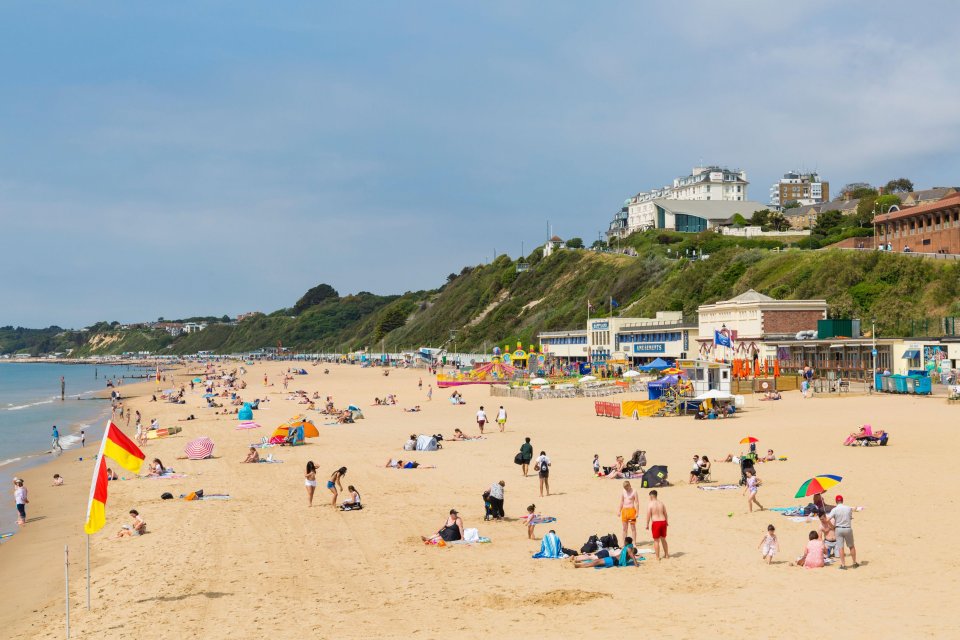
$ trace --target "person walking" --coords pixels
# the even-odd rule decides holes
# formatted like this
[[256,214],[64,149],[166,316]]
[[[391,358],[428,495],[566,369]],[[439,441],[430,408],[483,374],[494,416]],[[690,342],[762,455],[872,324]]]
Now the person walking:
[[621,518],[623,530],[623,538],[626,539],[628,534],[628,526],[632,528],[632,538],[637,539],[636,522],[637,516],[639,509],[639,499],[637,493],[632,487],[630,481],[624,481],[618,509],[618,514]]
[[533,448],[530,441],[531,441],[530,437],[526,437],[524,442],[520,447],[520,453],[522,472],[525,478],[528,476],[529,466],[533,457]]
[[427,400],[429,401],[433,400],[432,399],[433,391],[432,384],[428,384]]
[[60,435],[57,426],[53,425],[51,434],[52,442],[51,452],[57,449],[61,452],[64,450],[60,443]]
[[859,566],[857,559],[852,526],[852,515],[853,509],[844,504],[844,499],[842,495],[837,495],[835,498],[837,505],[829,512],[828,517],[835,524],[836,546],[839,550],[840,560],[840,570],[847,570],[845,548],[849,548],[853,568],[858,568]]
[[18,514],[18,519],[17,523],[20,527],[26,524],[26,506],[29,502],[27,489],[24,487],[24,483],[22,479],[16,479],[15,483],[14,495],[16,507]]
[[756,504],[762,512],[764,508],[759,502],[756,497],[760,480],[755,475],[756,471],[752,469],[748,469],[745,471],[746,479],[746,485],[744,490],[744,494],[748,494],[748,508],[751,513],[753,510],[753,505]]
[[544,498],[544,490],[546,490],[546,495],[550,496],[549,487],[549,474],[551,465],[551,461],[544,451],[541,451],[534,468],[538,472],[540,483],[540,496]]
[[422,391],[422,378],[418,378],[418,391]]
[[491,516],[496,520],[502,520],[505,514],[504,511],[504,494],[505,482],[502,480],[497,483],[491,485],[489,492],[489,500],[491,504]]
[[476,420],[479,427],[480,433],[482,436],[484,433],[484,427],[488,419],[483,406],[480,406],[477,412],[476,416]]
[[656,554],[658,561],[661,559],[661,545],[663,549],[664,558],[669,558],[669,552],[666,538],[667,534],[668,517],[666,507],[658,498],[658,492],[652,489],[649,493],[648,505],[646,519],[646,529],[650,530],[653,538]]
[[80,433],[81,443],[81,448],[85,447],[85,431],[81,429]]
[[507,423],[507,413],[503,405],[500,405],[498,412],[497,418],[497,422],[499,426],[500,432],[504,432],[506,421]]

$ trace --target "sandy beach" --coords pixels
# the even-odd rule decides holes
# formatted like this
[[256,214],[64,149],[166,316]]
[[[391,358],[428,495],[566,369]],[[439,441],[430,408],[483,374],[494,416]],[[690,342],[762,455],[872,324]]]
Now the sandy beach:
[[[63,545],[71,549],[71,621],[73,637],[232,638],[372,637],[485,638],[521,633],[547,638],[651,632],[662,638],[807,637],[825,620],[844,638],[946,635],[960,572],[949,546],[959,518],[949,472],[957,446],[956,409],[940,397],[817,397],[806,401],[791,391],[779,403],[747,399],[747,410],[735,419],[703,422],[687,418],[617,420],[594,417],[592,399],[530,400],[491,398],[485,386],[461,387],[466,406],[452,406],[425,371],[365,369],[348,366],[310,367],[289,386],[361,406],[366,417],[353,425],[325,426],[325,416],[310,412],[321,433],[302,447],[265,449],[283,464],[241,465],[247,446],[305,407],[287,398],[280,381],[288,362],[247,366],[245,399],[271,398],[254,416],[264,428],[238,431],[235,419],[202,407],[202,387],[187,392],[187,405],[148,402],[155,383],[125,384],[126,406],[165,426],[181,425],[182,435],[148,443],[144,451],[188,477],[181,479],[127,479],[110,483],[106,527],[91,539],[93,608],[85,610],[84,521],[91,466],[74,450],[24,475],[30,492],[29,524],[0,547],[0,580],[8,589],[0,608],[0,624],[9,638],[63,638],[64,630]],[[574,570],[568,561],[530,559],[540,546],[517,520],[531,502],[557,523],[537,527],[538,539],[553,526],[567,548],[579,548],[590,534],[622,533],[617,510],[622,481],[594,478],[590,465],[595,452],[604,464],[643,448],[651,464],[668,464],[673,485],[659,492],[670,514],[670,559],[659,562],[649,553],[638,569]],[[827,472],[845,477],[839,488],[849,506],[863,506],[853,520],[860,568],[805,570],[791,565],[816,523],[795,522],[771,511],[748,514],[741,490],[707,492],[685,483],[692,454],[707,454],[713,459],[745,449],[737,442],[749,434],[787,460],[759,465],[760,501],[769,508],[798,505],[793,493],[806,478]],[[478,434],[474,416],[481,403],[492,417],[502,402],[509,416],[505,434],[489,428],[484,440],[445,443],[438,452],[402,452],[402,445],[410,433]],[[441,548],[421,544],[420,536],[439,530],[451,507],[492,543]],[[552,458],[551,496],[540,498],[535,474],[524,478],[512,459],[526,435]],[[341,465],[363,496],[365,509],[346,513],[330,508],[325,479]],[[892,433],[889,447],[843,447],[844,436],[866,422]],[[504,479],[506,522],[483,522],[482,491]],[[187,441],[203,434],[217,442],[213,460],[178,460]],[[141,538],[112,540],[132,507],[141,511],[150,532]],[[757,546],[770,523],[776,525],[782,550],[771,567],[762,562]],[[231,495],[230,501],[160,501],[162,492],[181,494],[198,489]],[[312,509],[306,503],[303,476],[307,460],[317,463],[319,484]],[[712,473],[715,484],[738,482],[739,466],[717,462]],[[388,457],[412,458],[436,469],[398,470],[383,468]],[[388,393],[398,394],[397,406],[369,406]],[[87,455],[95,454],[99,432],[88,434]],[[50,487],[53,472],[67,478],[63,487]],[[639,547],[652,546],[640,523]],[[433,401],[427,402],[426,388],[434,383]],[[418,403],[420,413],[403,412]],[[192,413],[197,421],[177,422]]]

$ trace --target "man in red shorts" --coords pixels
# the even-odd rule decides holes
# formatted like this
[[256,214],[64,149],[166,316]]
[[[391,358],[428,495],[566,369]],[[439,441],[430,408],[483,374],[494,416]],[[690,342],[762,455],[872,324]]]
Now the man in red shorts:
[[668,547],[666,538],[668,519],[666,507],[658,498],[658,494],[656,490],[650,490],[649,495],[646,522],[646,529],[651,530],[655,548],[657,559],[660,560],[660,550],[662,545],[665,559],[669,557]]

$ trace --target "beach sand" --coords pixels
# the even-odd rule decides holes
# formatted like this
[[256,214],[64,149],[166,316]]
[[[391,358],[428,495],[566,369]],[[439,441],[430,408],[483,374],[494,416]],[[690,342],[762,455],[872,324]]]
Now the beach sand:
[[[702,422],[687,418],[617,420],[594,417],[592,399],[530,401],[490,397],[487,387],[461,387],[467,406],[454,406],[424,371],[366,369],[348,366],[310,367],[289,386],[361,406],[367,418],[352,425],[322,426],[325,416],[312,413],[321,435],[301,447],[265,449],[284,464],[242,465],[247,446],[305,407],[287,400],[279,377],[287,362],[247,366],[245,399],[268,395],[272,401],[254,414],[262,429],[235,431],[236,420],[201,407],[201,387],[187,394],[187,406],[150,402],[142,395],[126,403],[164,426],[183,426],[181,436],[150,441],[144,452],[190,477],[170,480],[129,479],[110,483],[106,528],[91,538],[93,609],[85,610],[84,522],[91,467],[75,450],[25,475],[31,498],[29,525],[0,547],[0,582],[7,588],[0,609],[0,627],[9,638],[63,638],[63,545],[71,549],[71,621],[73,637],[230,638],[487,638],[519,633],[545,638],[654,634],[661,638],[807,637],[825,623],[843,638],[949,635],[958,585],[958,561],[949,550],[960,518],[951,474],[957,445],[956,408],[939,398],[874,396],[802,399],[793,391],[776,403],[748,398],[747,411],[732,420]],[[537,527],[537,538],[555,527],[566,547],[579,548],[590,534],[622,533],[617,510],[621,481],[594,478],[590,465],[595,452],[604,464],[644,448],[650,464],[669,464],[673,486],[659,490],[670,516],[670,559],[658,563],[651,553],[638,569],[574,570],[567,561],[530,559],[539,548],[519,522],[483,522],[482,491],[504,479],[506,516],[518,519],[531,502],[558,522]],[[847,505],[865,507],[853,521],[861,568],[806,570],[791,566],[815,523],[799,523],[770,512],[748,514],[741,490],[706,492],[684,483],[693,453],[717,457],[742,450],[739,440],[748,434],[789,460],[759,465],[760,501],[768,507],[799,505],[792,495],[805,479],[820,473],[840,474]],[[474,414],[481,403],[492,418],[502,402],[510,414],[505,434],[493,427],[483,441],[446,442],[440,452],[402,452],[408,433],[477,433]],[[440,528],[451,507],[492,544],[428,548],[419,538]],[[552,458],[551,497],[540,498],[535,473],[525,479],[512,459],[526,435]],[[330,508],[325,479],[339,466],[349,467],[343,483],[357,485],[366,509],[348,514]],[[892,432],[889,447],[842,447],[844,436],[865,422]],[[214,460],[176,460],[188,440],[202,434],[217,442]],[[772,567],[762,563],[757,546],[771,522],[776,525],[782,550]],[[133,539],[109,539],[137,508],[148,522],[149,535]],[[163,491],[177,495],[199,489],[232,495],[231,501],[160,501]],[[317,463],[319,484],[313,508],[307,508],[302,472],[307,459]],[[412,458],[438,468],[406,471],[383,468],[388,457]],[[738,466],[715,462],[712,477],[717,484],[738,482]],[[398,406],[371,406],[374,396],[397,393]],[[124,386],[127,394],[150,394],[153,383]],[[67,478],[64,487],[50,487],[51,475],[58,472]],[[95,454],[98,435],[90,431],[86,453]],[[640,523],[639,547],[652,546]],[[425,400],[429,383],[434,384],[433,402]],[[265,370],[275,386],[262,388]],[[175,422],[193,412],[198,421]],[[402,412],[416,403],[421,413]]]

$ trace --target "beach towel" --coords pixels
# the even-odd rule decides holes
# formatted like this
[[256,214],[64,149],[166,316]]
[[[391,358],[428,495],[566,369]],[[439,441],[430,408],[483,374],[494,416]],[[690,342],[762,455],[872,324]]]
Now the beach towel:
[[702,485],[698,486],[698,489],[705,491],[735,490],[741,488],[737,485],[729,484],[722,485],[717,485],[713,486],[707,485]]
[[556,522],[556,517],[548,516],[537,516],[531,520],[528,524],[533,525],[544,524]]
[[262,463],[268,464],[279,463],[284,463],[282,462],[284,461],[275,459],[269,458],[271,459],[261,459],[257,462]]
[[[620,566],[618,562],[616,562],[611,566],[609,567],[605,565],[597,566],[593,568],[597,569],[597,570],[609,568],[617,568]],[[628,561],[626,566],[635,566],[632,559]],[[645,556],[638,556],[638,561],[645,561]]]
[[165,474],[158,476],[149,475],[147,476],[143,476],[144,479],[181,479],[189,476],[186,474],[171,473],[169,474]]
[[562,552],[562,545],[558,536],[554,533],[549,533],[542,539],[540,551],[531,557],[535,559],[560,559],[568,557]]
[[458,540],[444,543],[447,545],[463,545],[482,544],[486,544],[491,543],[491,539],[489,537],[485,537],[481,536],[477,540],[472,542],[464,540]]

